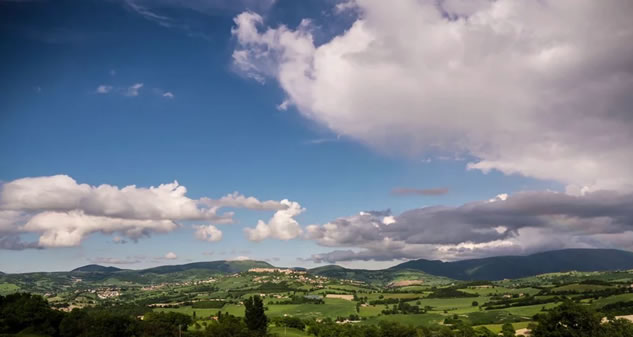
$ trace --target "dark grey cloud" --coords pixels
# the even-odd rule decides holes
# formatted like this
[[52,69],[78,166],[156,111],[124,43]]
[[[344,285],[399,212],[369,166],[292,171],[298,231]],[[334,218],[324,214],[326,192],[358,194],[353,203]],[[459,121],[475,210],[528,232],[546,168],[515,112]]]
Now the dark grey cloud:
[[[526,227],[556,227],[569,232],[579,231],[593,234],[619,232],[625,229],[633,229],[633,194],[622,194],[615,192],[601,191],[587,194],[583,196],[574,196],[562,193],[542,191],[538,192],[522,192],[511,195],[505,200],[499,199],[474,202],[457,207],[430,207],[406,211],[396,218],[397,222],[382,229],[384,235],[411,243],[426,243],[453,244],[466,241],[481,242],[506,238],[519,228]],[[506,227],[506,231],[500,232],[495,229],[501,226]]]
[[579,196],[550,191],[521,192],[510,195],[502,195],[492,199],[474,202],[455,207],[443,206],[428,207],[406,211],[397,216],[387,215],[383,212],[366,212],[350,217],[340,218],[320,226],[307,226],[307,238],[312,239],[322,246],[351,248],[313,256],[313,260],[319,262],[331,262],[353,260],[375,260],[379,261],[399,259],[424,258],[458,259],[505,254],[519,254],[559,248],[610,248],[633,249],[633,194],[610,191],[598,191]]
[[392,195],[403,196],[417,195],[420,196],[435,196],[444,195],[448,193],[450,189],[441,187],[437,188],[420,189],[416,188],[411,188],[400,187],[392,189],[391,193]]
[[26,242],[22,241],[20,237],[16,235],[6,235],[4,236],[0,236],[0,249],[13,250],[36,249],[41,249],[37,242]]

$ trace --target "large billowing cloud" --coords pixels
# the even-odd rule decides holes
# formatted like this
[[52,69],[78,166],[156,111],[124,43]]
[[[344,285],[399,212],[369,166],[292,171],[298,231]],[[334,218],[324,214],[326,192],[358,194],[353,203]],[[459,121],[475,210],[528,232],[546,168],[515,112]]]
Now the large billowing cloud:
[[293,218],[306,210],[298,203],[290,201],[284,199],[280,202],[287,208],[276,211],[267,223],[261,220],[259,220],[255,228],[245,228],[245,233],[248,239],[252,241],[259,241],[270,238],[285,240],[294,239],[303,233],[299,223]]
[[359,16],[349,29],[320,45],[315,44],[310,23],[306,19],[295,29],[284,26],[266,28],[262,16],[247,11],[236,17],[233,32],[238,44],[233,56],[235,65],[248,76],[262,82],[270,78],[278,82],[287,95],[287,103],[295,105],[302,115],[342,135],[381,150],[412,155],[437,152],[467,154],[477,159],[467,167],[485,172],[492,170],[561,182],[568,187],[568,192],[577,194],[603,189],[632,191],[633,185],[633,123],[633,19],[633,2],[626,0],[462,1],[403,0],[399,1],[358,0],[346,2],[345,8],[353,7]]
[[[180,227],[182,221],[201,221],[209,224],[196,227],[195,238],[211,242],[222,240],[222,232],[212,224],[227,224],[233,222],[233,212],[217,213],[220,208],[241,208],[259,210],[273,210],[281,212],[296,204],[286,201],[261,201],[253,197],[247,197],[235,192],[216,200],[208,198],[192,199],[186,195],[187,189],[177,182],[146,188],[132,185],[121,188],[106,184],[95,186],[80,184],[70,177],[65,175],[24,178],[5,183],[0,186],[0,248],[11,249],[19,249],[41,247],[69,247],[79,245],[86,236],[98,232],[108,234],[116,233],[134,240],[156,233],[168,233]],[[20,237],[21,233],[35,233],[39,235],[38,243],[23,243]]]
[[545,191],[541,192],[522,192],[509,195],[502,195],[489,200],[469,203],[458,207],[429,207],[411,210],[391,218],[384,212],[363,212],[359,215],[338,219],[323,225],[311,225],[306,228],[306,238],[314,240],[321,245],[331,247],[346,247],[332,252],[313,256],[313,260],[330,262],[352,260],[385,260],[427,257],[449,259],[505,254],[522,254],[551,249],[578,247],[614,247],[633,250],[633,194],[603,191],[587,193],[579,197],[559,192]]
[[216,222],[231,222],[230,215],[217,215],[214,208],[200,208],[198,202],[185,196],[187,189],[176,182],[148,188],[142,188],[132,185],[121,188],[106,184],[95,186],[80,184],[66,174],[46,177],[24,178],[15,180],[2,185],[1,194],[1,208],[10,210],[66,212],[79,209],[88,215],[116,218],[132,219],[171,220],[200,220],[204,219]]

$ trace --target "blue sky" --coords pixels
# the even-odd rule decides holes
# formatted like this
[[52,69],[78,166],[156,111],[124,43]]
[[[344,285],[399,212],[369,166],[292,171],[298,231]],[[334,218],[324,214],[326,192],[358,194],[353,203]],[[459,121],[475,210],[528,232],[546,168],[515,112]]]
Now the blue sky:
[[[280,73],[255,63],[267,78],[261,83],[234,61],[234,52],[264,43],[243,41],[233,32],[245,27],[233,22],[239,14],[251,10],[262,18],[259,32],[285,24],[289,30],[301,30],[300,20],[310,17],[312,39],[318,47],[345,33],[362,14],[336,11],[337,1],[309,2],[279,0],[268,6],[251,2],[193,1],[188,8],[176,1],[0,1],[0,49],[4,51],[0,71],[0,180],[6,183],[22,178],[67,175],[80,184],[149,187],[176,181],[187,188],[187,198],[219,198],[234,191],[263,200],[289,200],[299,202],[306,210],[295,218],[303,229],[366,211],[390,209],[395,217],[408,210],[437,205],[451,207],[523,191],[566,191],[566,187],[577,183],[527,170],[467,169],[467,165],[487,158],[484,150],[423,147],[409,138],[383,141],[320,116],[291,92]],[[194,239],[193,220],[177,221],[182,227],[166,233],[152,233],[135,241],[120,233],[92,232],[84,236],[79,245],[38,249],[0,249],[0,270],[7,272],[66,270],[95,261],[130,269],[170,263],[250,257],[285,266],[309,266],[337,261],[310,258],[316,254],[326,254],[336,247],[355,250],[373,249],[371,244],[326,244],[316,238],[298,237],[288,240],[270,238],[256,243],[245,236],[244,227],[254,227],[259,219],[266,221],[275,211],[234,209],[234,224],[215,224],[224,234],[217,243]],[[414,256],[404,255],[392,258],[342,259],[342,265],[372,268],[388,266]],[[448,193],[438,195],[411,194],[395,195],[393,188],[425,189],[446,188]],[[21,230],[19,236],[23,242],[37,242],[41,232]],[[395,135],[411,131],[394,123],[390,132]],[[293,103],[284,110],[277,107],[289,97]],[[114,236],[125,237],[126,244],[113,243]],[[433,254],[420,253],[420,258],[442,258]],[[177,259],[164,259],[168,251],[177,254]],[[420,149],[404,152],[395,147]],[[420,134],[433,134],[422,128]]]

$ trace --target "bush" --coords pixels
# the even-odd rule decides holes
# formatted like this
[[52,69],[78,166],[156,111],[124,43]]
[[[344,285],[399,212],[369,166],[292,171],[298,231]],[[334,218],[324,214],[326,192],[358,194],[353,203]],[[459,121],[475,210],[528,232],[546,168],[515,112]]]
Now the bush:
[[225,302],[223,301],[200,301],[198,302],[193,302],[191,306],[193,307],[191,308],[203,308],[218,309],[222,308],[225,304]]

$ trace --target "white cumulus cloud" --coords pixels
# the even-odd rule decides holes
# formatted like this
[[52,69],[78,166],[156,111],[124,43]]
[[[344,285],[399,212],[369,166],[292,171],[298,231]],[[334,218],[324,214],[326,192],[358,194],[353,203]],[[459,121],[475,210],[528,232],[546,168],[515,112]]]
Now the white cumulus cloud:
[[[94,233],[115,234],[114,243],[124,243],[126,238],[134,240],[157,233],[167,233],[178,229],[183,221],[199,221],[207,223],[196,226],[196,238],[208,241],[218,241],[222,239],[222,232],[211,224],[228,224],[233,222],[233,212],[218,213],[221,208],[229,208],[284,211],[296,204],[288,201],[263,201],[234,192],[216,200],[210,198],[192,199],[187,196],[187,189],[176,181],[154,187],[140,187],[133,185],[121,187],[105,184],[96,186],[78,183],[66,174],[41,177],[30,177],[13,180],[0,185],[0,248],[11,249],[18,249],[42,247],[70,247],[80,245],[85,237]],[[37,242],[21,242],[20,235],[25,233],[34,233],[40,236]],[[275,233],[285,230],[292,233],[291,223],[287,229],[275,223]]]
[[137,239],[143,236],[148,236],[152,233],[167,233],[179,227],[173,220],[132,219],[116,218],[101,216],[96,216],[88,215],[79,210],[66,212],[54,212],[48,211],[39,213],[35,215],[25,224],[20,229],[24,231],[40,233],[39,244],[42,247],[67,247],[78,246],[86,235],[98,232],[109,234],[114,233],[120,233],[133,239]]
[[626,0],[584,0],[412,1],[357,0],[345,2],[345,7],[355,6],[356,20],[348,29],[322,44],[315,44],[312,26],[305,19],[296,29],[283,26],[267,28],[262,17],[250,11],[236,16],[233,34],[239,43],[233,55],[235,66],[259,82],[271,77],[278,82],[292,104],[306,117],[341,135],[383,151],[415,156],[441,152],[450,155],[468,154],[476,159],[467,167],[485,172],[492,170],[561,182],[573,194],[602,189],[633,190],[633,132],[633,95],[633,19],[633,2]]
[[196,229],[195,234],[196,239],[203,241],[214,242],[220,241],[223,236],[222,232],[216,227],[212,225],[197,225],[193,227]]
[[299,224],[299,223],[293,218],[306,210],[298,203],[284,199],[280,203],[286,207],[275,212],[268,222],[264,222],[263,220],[259,220],[255,228],[245,228],[245,233],[248,239],[252,241],[259,241],[270,238],[285,240],[293,239],[301,235],[303,232]]

